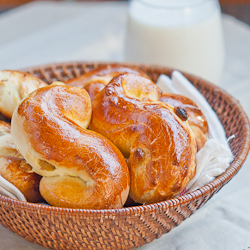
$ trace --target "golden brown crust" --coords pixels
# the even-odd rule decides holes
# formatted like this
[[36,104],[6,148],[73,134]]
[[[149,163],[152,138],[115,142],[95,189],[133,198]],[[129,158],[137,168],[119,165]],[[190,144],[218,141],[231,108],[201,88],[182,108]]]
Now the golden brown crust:
[[0,71],[0,112],[6,116],[6,117],[11,118],[15,108],[16,108],[22,99],[26,97],[30,93],[38,88],[45,86],[47,86],[47,84],[40,79],[34,76],[27,73],[16,71],[7,70],[4,70]]
[[9,156],[0,156],[0,175],[20,190],[25,197],[28,202],[34,202],[34,203],[43,201],[43,199],[39,191],[39,185],[41,177],[41,176],[38,175],[34,173],[28,173],[25,171],[30,169],[30,167],[26,162],[25,160],[20,158]]
[[177,107],[184,108],[188,114],[188,121],[193,132],[196,138],[197,150],[198,151],[203,147],[209,136],[209,131],[207,122],[205,117],[200,108],[193,101],[186,97],[181,95],[166,93],[164,93],[161,97],[160,101],[166,103],[167,103],[175,107]]
[[110,65],[103,66],[77,77],[66,82],[64,83],[71,86],[84,87],[90,95],[91,101],[93,101],[96,96],[109,82],[112,78],[120,74],[127,73],[133,73],[140,74],[146,77],[145,73],[141,71],[128,66],[123,66],[115,64],[112,64]]
[[174,197],[179,194],[194,175],[195,171],[195,162],[196,146],[193,134],[187,122],[181,121],[174,112],[174,108],[170,105],[159,102],[161,92],[157,86],[149,79],[136,74],[124,74],[113,78],[110,82],[95,99],[92,104],[93,111],[90,128],[111,140],[121,151],[125,157],[129,157],[129,167],[131,179],[130,197],[136,202],[148,204],[165,200]]
[[91,116],[91,104],[90,99],[87,93],[84,89],[67,86],[48,86],[34,92],[19,105],[19,107],[13,115],[12,122],[12,136],[21,153],[33,168],[33,171],[44,176],[41,181],[40,187],[40,191],[42,195],[49,204],[57,206],[76,208],[100,209],[107,208],[118,208],[122,207],[127,198],[129,190],[129,174],[126,162],[120,151],[107,139],[93,131],[86,130],[88,126]]
[[95,98],[100,92],[107,84],[110,81],[104,81],[104,80],[99,78],[95,78],[95,79],[89,81],[88,84],[86,84],[84,88],[85,88],[87,92],[88,92],[92,102]]
[[22,156],[16,149],[11,137],[10,132],[10,124],[0,121],[0,175],[15,186],[22,192],[26,199],[30,202],[38,202],[43,200],[39,192],[39,185],[41,177],[34,173],[28,173],[31,167],[25,161]]

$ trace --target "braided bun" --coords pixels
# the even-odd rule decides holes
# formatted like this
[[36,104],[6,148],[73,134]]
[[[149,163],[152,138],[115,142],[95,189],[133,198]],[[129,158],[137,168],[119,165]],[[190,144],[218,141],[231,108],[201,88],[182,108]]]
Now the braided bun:
[[33,167],[33,171],[43,176],[40,185],[40,191],[45,200],[50,204],[55,206],[75,208],[97,209],[112,208],[121,208],[124,204],[127,198],[129,190],[129,174],[127,165],[123,156],[117,148],[107,139],[93,131],[87,130],[91,116],[91,103],[88,93],[83,89],[75,87],[51,85],[37,90],[30,94],[19,106],[13,114],[11,131],[14,142],[28,163]]
[[131,180],[130,196],[135,202],[148,204],[165,200],[174,197],[179,194],[193,177],[195,173],[195,166],[196,145],[194,136],[189,126],[188,122],[178,117],[173,106],[160,102],[161,92],[159,88],[149,79],[140,75],[127,73],[114,77],[94,100],[92,104],[93,113],[90,128],[111,140],[121,151],[125,157],[129,158],[128,163],[130,172]]

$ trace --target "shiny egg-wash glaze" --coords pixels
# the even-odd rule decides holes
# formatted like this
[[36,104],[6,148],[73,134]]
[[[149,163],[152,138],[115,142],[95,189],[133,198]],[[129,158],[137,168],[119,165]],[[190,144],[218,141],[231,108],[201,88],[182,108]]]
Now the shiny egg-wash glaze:
[[65,86],[49,86],[38,90],[29,95],[19,106],[14,112],[12,120],[12,135],[15,143],[29,164],[33,167],[33,171],[43,176],[40,185],[40,191],[42,195],[49,204],[56,206],[64,207],[98,209],[111,208],[118,208],[122,207],[127,198],[129,190],[129,174],[127,165],[123,156],[117,148],[108,140],[102,136],[92,131],[87,130],[88,125],[91,117],[91,106],[90,99],[86,91],[80,88]]
[[195,165],[196,145],[194,136],[187,122],[181,120],[174,112],[173,106],[160,102],[161,92],[159,88],[149,79],[139,75],[133,74],[125,74],[114,77],[95,99],[92,104],[92,118],[90,124],[90,128],[111,140],[129,160],[129,167],[131,179],[130,196],[135,202],[148,204],[165,200],[174,197],[179,194],[194,175],[195,171]]
[[209,130],[206,118],[205,117],[201,110],[193,101],[186,97],[181,95],[167,93],[163,93],[160,99],[161,102],[167,103],[175,107],[184,108],[188,114],[188,121],[191,128],[195,136],[197,147],[197,151],[198,151],[203,147],[209,136]]
[[84,87],[87,91],[90,96],[91,100],[92,101],[93,101],[98,93],[109,83],[112,78],[118,75],[125,73],[132,73],[139,74],[145,76],[147,75],[143,72],[135,69],[128,66],[123,66],[115,64],[110,65],[99,67],[96,69],[86,73],[80,76],[65,82],[67,85],[80,87]]

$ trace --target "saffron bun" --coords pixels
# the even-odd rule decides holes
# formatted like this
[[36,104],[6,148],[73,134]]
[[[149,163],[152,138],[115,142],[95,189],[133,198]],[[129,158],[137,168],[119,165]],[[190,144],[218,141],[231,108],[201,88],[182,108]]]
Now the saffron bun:
[[10,124],[6,123],[7,122],[0,121],[0,175],[16,187],[22,192],[28,202],[38,202],[43,200],[40,194],[39,189],[40,178],[42,177],[34,173],[28,173],[31,168],[24,159],[20,153],[16,149],[11,137],[10,130]]
[[140,74],[146,77],[145,73],[141,71],[128,66],[123,66],[115,64],[111,64],[111,65],[102,66],[97,68],[97,69],[90,71],[80,76],[66,82],[64,83],[71,86],[75,86],[85,88],[89,94],[91,99],[91,101],[93,101],[98,93],[109,83],[112,78],[120,74],[127,73],[131,73]]
[[96,97],[92,103],[92,118],[90,124],[90,128],[106,137],[116,145],[128,160],[131,181],[129,197],[135,202],[143,204],[148,204],[163,201],[174,197],[181,193],[187,184],[193,177],[195,173],[196,163],[195,165],[196,144],[194,135],[187,121],[180,116],[173,106],[159,101],[162,93],[160,89],[148,78],[137,74],[125,73],[114,77],[109,83]]
[[11,133],[15,144],[28,163],[32,166],[32,171],[42,176],[40,184],[40,192],[44,199],[51,205],[60,207],[94,209],[121,208],[127,199],[129,191],[130,178],[128,168],[125,159],[119,150],[105,137],[87,129],[91,118],[91,102],[88,93],[82,88],[67,86],[59,85],[52,85],[38,89],[30,94],[27,98],[23,100],[13,114],[11,126]]
[[184,108],[188,115],[188,121],[191,128],[195,136],[197,147],[197,151],[198,151],[203,147],[209,136],[209,130],[206,118],[205,117],[201,110],[197,105],[197,104],[188,98],[184,96],[175,94],[165,93],[161,96],[160,101],[162,102],[170,104],[175,107]]
[[6,117],[11,118],[14,111],[22,99],[29,95],[32,92],[38,88],[43,87],[48,85],[40,79],[34,76],[27,73],[16,71],[7,70],[3,70],[1,71],[0,72],[0,112],[6,116]]

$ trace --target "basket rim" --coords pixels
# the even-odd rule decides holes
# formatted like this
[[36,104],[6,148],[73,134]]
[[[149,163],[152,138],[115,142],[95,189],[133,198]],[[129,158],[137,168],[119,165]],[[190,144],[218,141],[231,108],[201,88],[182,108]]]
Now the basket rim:
[[[21,201],[1,195],[0,196],[0,202],[6,206],[21,208],[23,208],[27,211],[38,211],[42,214],[46,214],[49,212],[52,214],[62,214],[72,216],[72,215],[83,216],[100,217],[110,216],[121,217],[131,215],[141,214],[150,212],[165,210],[178,205],[181,206],[195,200],[208,195],[212,192],[214,193],[218,190],[225,184],[233,178],[233,176],[237,174],[246,158],[250,149],[250,125],[249,120],[244,110],[238,101],[224,90],[217,86],[209,82],[191,74],[179,71],[186,76],[192,77],[203,82],[206,86],[214,88],[214,90],[220,92],[225,96],[237,107],[241,114],[244,121],[244,138],[242,144],[242,148],[238,155],[224,173],[220,175],[215,179],[202,187],[198,189],[178,197],[169,200],[147,205],[142,205],[117,209],[103,209],[99,210],[89,209],[80,209],[57,207]],[[173,71],[174,69],[167,67],[154,65],[119,62],[91,61],[71,61],[67,62],[59,62],[46,64],[20,69],[21,72],[34,71],[43,69],[64,67],[88,64],[115,64],[127,66],[144,67],[151,70],[169,70]]]

